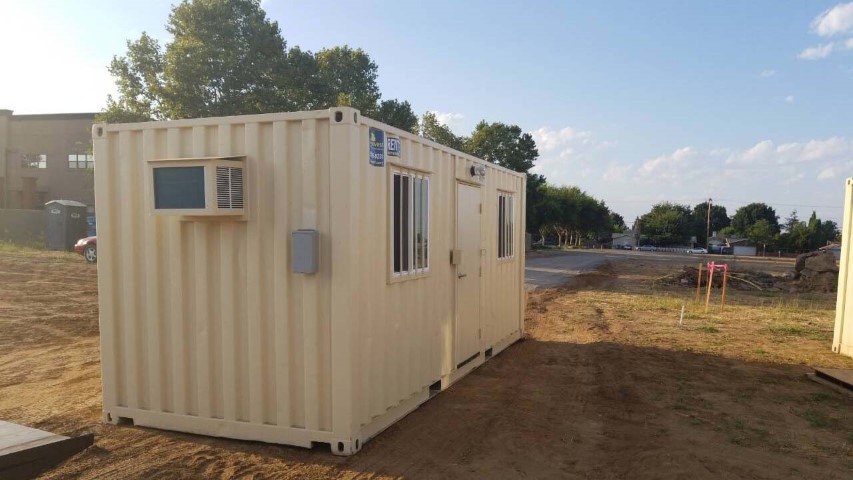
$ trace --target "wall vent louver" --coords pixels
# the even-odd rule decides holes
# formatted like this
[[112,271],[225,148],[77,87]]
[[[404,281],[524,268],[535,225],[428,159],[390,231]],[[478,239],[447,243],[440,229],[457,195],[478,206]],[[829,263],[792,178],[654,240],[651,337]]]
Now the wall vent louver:
[[221,209],[244,209],[243,169],[239,167],[224,167],[216,166],[216,173],[217,206]]

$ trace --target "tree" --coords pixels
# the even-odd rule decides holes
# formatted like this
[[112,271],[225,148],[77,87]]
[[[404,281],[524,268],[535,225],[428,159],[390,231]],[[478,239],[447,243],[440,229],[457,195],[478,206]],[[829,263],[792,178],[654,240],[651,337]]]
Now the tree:
[[166,29],[174,38],[167,46],[164,58],[163,104],[166,115],[171,118],[191,118],[195,117],[258,113],[287,110],[290,106],[280,84],[280,77],[285,74],[286,45],[277,22],[268,20],[258,0],[185,0],[173,8]]
[[654,206],[650,212],[642,216],[640,220],[642,228],[642,236],[655,245],[682,245],[687,243],[692,235],[694,226],[692,211],[689,206],[663,202]]
[[773,227],[767,219],[762,218],[750,226],[745,236],[755,245],[765,245],[774,243],[774,236],[777,234],[773,231]]
[[613,233],[620,233],[626,231],[627,229],[624,219],[621,215],[615,212],[610,212],[610,221]]
[[413,111],[408,101],[399,101],[395,99],[382,101],[379,106],[375,118],[379,121],[410,132],[416,134],[419,132],[419,125],[418,118]]
[[258,0],[185,0],[172,8],[166,27],[172,38],[163,51],[157,41],[144,33],[134,42],[129,41],[127,55],[113,58],[109,70],[115,78],[119,93],[118,100],[110,99],[104,113],[106,118],[143,117],[158,119],[170,119],[220,115],[247,114],[286,110],[292,106],[284,92],[282,78],[287,75],[286,46],[276,22],[268,20]]
[[111,123],[141,121],[164,118],[162,111],[162,89],[164,62],[160,44],[144,31],[136,42],[127,41],[127,57],[113,57],[108,69],[115,79],[120,98],[116,101],[112,96],[108,96],[106,109],[97,120]]
[[320,75],[319,68],[316,56],[311,51],[303,50],[298,46],[294,46],[287,53],[285,61],[286,65],[284,73],[281,77],[281,86],[294,110],[314,110],[332,107],[328,100],[328,89]]
[[[710,213],[710,232],[708,232],[708,204],[704,202],[694,206],[692,214],[694,219],[694,234],[698,240],[703,239],[708,235],[713,235],[714,232],[719,232],[730,225],[731,221],[724,206],[711,204]],[[700,244],[705,244],[705,240],[700,240]]]
[[751,203],[738,209],[732,219],[731,225],[738,235],[747,236],[751,227],[760,220],[767,220],[769,226],[771,231],[774,235],[779,233],[780,229],[777,216],[775,210],[771,207],[763,203]]
[[535,161],[538,157],[538,151],[532,136],[528,133],[523,133],[520,127],[516,125],[509,125],[498,122],[492,123],[481,121],[476,126],[470,138],[465,143],[464,150],[474,156],[518,172],[528,172],[533,166]]
[[465,145],[466,139],[455,134],[444,124],[439,121],[433,112],[426,112],[422,117],[420,127],[422,136],[428,139],[451,148],[462,151]]
[[797,213],[796,209],[790,213],[789,217],[785,218],[784,229],[786,233],[791,233],[796,225],[800,223]]
[[377,83],[378,67],[362,49],[353,49],[346,45],[341,47],[320,50],[316,55],[320,83],[323,87],[323,91],[319,92],[321,108],[326,108],[338,105],[350,106],[359,110],[366,116],[372,116],[377,109],[380,95]]

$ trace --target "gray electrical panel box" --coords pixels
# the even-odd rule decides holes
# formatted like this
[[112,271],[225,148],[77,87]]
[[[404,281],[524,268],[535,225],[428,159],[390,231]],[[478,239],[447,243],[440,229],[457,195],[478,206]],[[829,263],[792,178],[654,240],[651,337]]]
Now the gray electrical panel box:
[[315,230],[300,229],[292,232],[291,253],[291,257],[292,269],[294,273],[314,274],[318,271],[319,239],[319,232]]

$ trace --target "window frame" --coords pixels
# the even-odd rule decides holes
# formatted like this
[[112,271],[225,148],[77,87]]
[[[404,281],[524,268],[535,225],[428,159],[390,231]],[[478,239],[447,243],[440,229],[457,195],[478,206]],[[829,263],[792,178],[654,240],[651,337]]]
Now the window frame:
[[[95,159],[93,154],[84,154],[68,154],[68,164],[67,166],[69,170],[81,171],[92,170],[95,168]],[[73,162],[74,166],[71,166]],[[74,160],[71,158],[74,157]]]
[[[432,251],[431,247],[432,237],[432,180],[430,172],[388,163],[387,188],[387,199],[388,239],[386,256],[388,263],[388,284],[427,277],[431,274]],[[405,239],[399,239],[403,234],[396,227],[402,223],[395,223],[396,203],[397,195],[396,178],[400,178],[399,194],[403,189],[403,178],[408,178],[406,212],[399,211],[400,216],[405,215],[406,227]],[[421,180],[420,188],[426,187],[426,193],[421,195],[423,204],[415,202],[416,180]],[[399,264],[396,246],[400,240],[407,242],[406,252],[400,251]],[[424,213],[418,226],[415,221],[420,212]],[[426,231],[421,234],[422,242],[418,241],[418,228]],[[402,264],[405,260],[409,268],[404,269]],[[418,253],[419,243],[424,253]],[[419,258],[423,261],[422,266],[418,266]],[[422,206],[418,212],[418,205]]]
[[[29,169],[40,170],[47,169],[47,154],[27,153],[22,153],[21,156],[21,165],[20,163],[22,169]],[[37,161],[30,160],[30,157],[38,157]]]
[[496,257],[499,262],[512,262],[516,257],[516,248],[517,248],[515,235],[516,217],[515,193],[507,191],[498,190],[496,206],[496,222],[497,228],[496,251]]

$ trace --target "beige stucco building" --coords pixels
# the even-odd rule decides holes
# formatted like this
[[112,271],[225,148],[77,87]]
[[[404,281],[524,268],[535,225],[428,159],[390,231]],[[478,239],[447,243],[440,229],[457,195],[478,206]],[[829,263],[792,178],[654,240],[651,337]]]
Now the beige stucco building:
[[10,110],[0,110],[0,208],[25,209],[41,209],[46,201],[57,199],[75,200],[90,206],[94,205],[93,173],[94,161],[91,144],[91,128],[96,114],[90,113],[16,115]]

